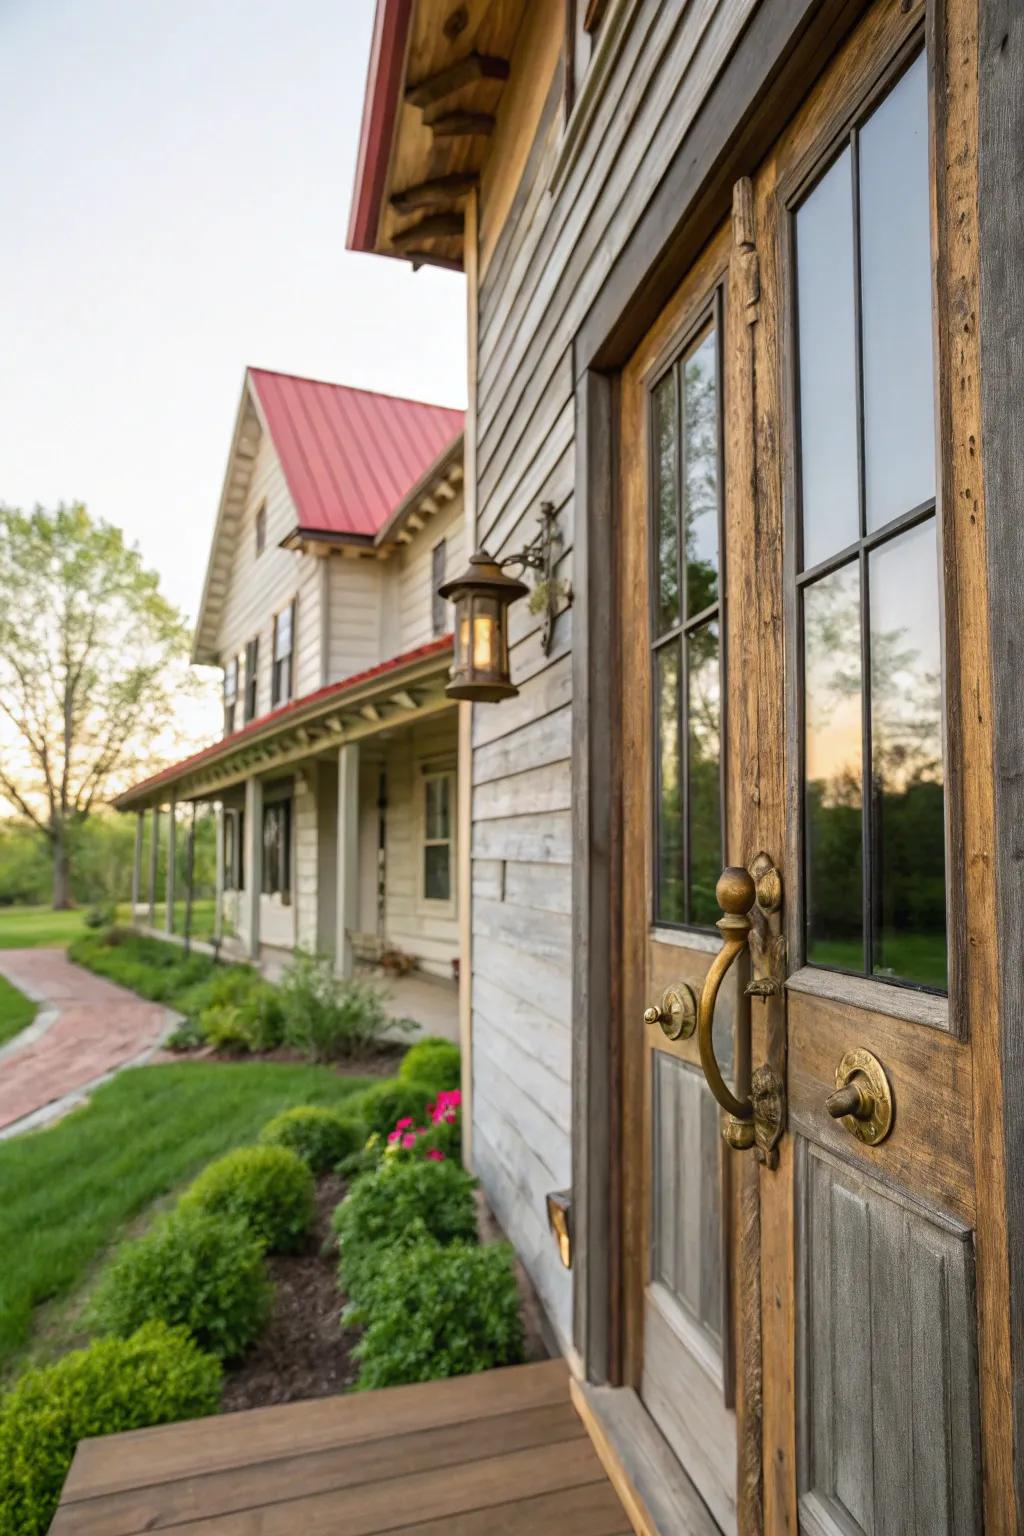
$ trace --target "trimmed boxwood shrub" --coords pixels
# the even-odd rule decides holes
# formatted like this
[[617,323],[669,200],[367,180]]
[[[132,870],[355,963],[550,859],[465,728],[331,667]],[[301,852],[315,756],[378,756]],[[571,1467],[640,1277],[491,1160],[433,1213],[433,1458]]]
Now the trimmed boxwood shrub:
[[296,1153],[283,1146],[255,1146],[235,1149],[208,1165],[180,1199],[179,1208],[196,1208],[216,1215],[242,1217],[263,1246],[270,1251],[290,1252],[301,1246],[314,1220],[314,1179],[308,1167]]
[[437,1095],[428,1085],[401,1079],[390,1079],[378,1083],[356,1095],[349,1101],[352,1111],[366,1126],[368,1133],[376,1133],[385,1138],[394,1128],[399,1119],[410,1117],[419,1125],[427,1124],[428,1107]]
[[92,1318],[101,1331],[126,1337],[149,1321],[186,1326],[200,1347],[224,1360],[239,1356],[260,1331],[267,1318],[273,1293],[267,1274],[262,1246],[243,1219],[185,1206],[162,1218],[146,1236],[120,1246],[104,1274],[92,1301]]
[[459,1241],[466,1243],[476,1242],[475,1180],[454,1162],[386,1160],[377,1171],[360,1177],[334,1213],[333,1225],[340,1244],[340,1279],[350,1298],[361,1303],[367,1298],[381,1263],[382,1252],[391,1247],[406,1248],[427,1237],[442,1245]]
[[319,1106],[295,1106],[276,1115],[264,1126],[260,1134],[262,1144],[285,1146],[301,1157],[315,1174],[325,1172],[362,1149],[367,1138],[366,1130],[362,1123],[328,1108]]
[[378,1251],[377,1270],[363,1305],[349,1310],[348,1318],[368,1326],[354,1353],[361,1363],[358,1389],[370,1389],[468,1374],[520,1362],[523,1357],[523,1333],[511,1246],[504,1243],[481,1247],[458,1242],[446,1246],[424,1240],[408,1248],[400,1246]]
[[26,1371],[0,1403],[0,1530],[7,1536],[43,1536],[49,1526],[79,1440],[216,1413],[220,1400],[221,1374],[217,1360],[201,1352],[187,1332],[154,1322],[127,1339],[105,1339],[67,1355],[49,1367]]
[[400,1064],[398,1075],[400,1080],[425,1085],[434,1092],[460,1089],[461,1077],[461,1054],[458,1046],[438,1037],[427,1037],[411,1047]]

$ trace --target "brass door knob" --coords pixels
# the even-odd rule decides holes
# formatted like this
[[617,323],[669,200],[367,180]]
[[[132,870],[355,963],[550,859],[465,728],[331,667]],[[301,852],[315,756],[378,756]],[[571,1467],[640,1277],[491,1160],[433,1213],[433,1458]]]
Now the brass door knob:
[[836,1090],[826,1098],[826,1108],[830,1116],[842,1122],[859,1140],[868,1145],[877,1145],[890,1134],[893,1122],[894,1108],[890,1084],[881,1063],[867,1050],[860,1048],[845,1053],[836,1070]]
[[688,983],[678,983],[666,988],[662,994],[659,1006],[648,1007],[644,1013],[644,1023],[649,1026],[659,1025],[665,1037],[671,1040],[690,1037],[695,1030],[697,1014],[697,998],[694,990]]

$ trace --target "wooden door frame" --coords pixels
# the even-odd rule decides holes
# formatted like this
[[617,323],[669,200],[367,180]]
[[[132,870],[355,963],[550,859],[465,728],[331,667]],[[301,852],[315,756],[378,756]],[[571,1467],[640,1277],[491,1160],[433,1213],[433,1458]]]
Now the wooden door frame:
[[[622,1163],[620,1013],[621,778],[615,549],[618,509],[619,373],[717,226],[728,216],[732,184],[755,169],[869,4],[864,0],[766,0],[758,7],[681,147],[595,298],[573,344],[576,416],[573,691],[573,995],[574,1345],[588,1383],[622,1385],[621,1307]],[[969,521],[984,555],[987,580],[974,595],[990,606],[976,626],[978,717],[975,744],[994,767],[994,807],[980,835],[992,917],[1003,937],[998,974],[985,980],[995,991],[997,1028],[985,1051],[990,1091],[976,1131],[1000,1170],[985,1219],[1004,1231],[1003,1252],[990,1259],[991,1291],[979,1303],[990,1337],[980,1356],[992,1412],[1013,1414],[1012,1455],[984,1468],[989,1530],[1011,1531],[1024,1507],[1024,1157],[1024,988],[1018,959],[1024,951],[1024,913],[1015,845],[1024,816],[1019,665],[1015,649],[1024,556],[1024,462],[1013,431],[1014,391],[1007,384],[1024,372],[1024,169],[1013,155],[1024,134],[1024,31],[1008,1],[944,0],[941,23],[967,53],[966,77],[955,83],[970,94],[971,47],[978,49],[976,133],[981,207],[970,197],[961,290],[940,296],[955,311],[976,365],[977,429],[986,449],[981,471],[956,489],[974,502]],[[760,1340],[746,1340],[757,1399],[747,1430],[760,1448]],[[762,1529],[760,1507],[751,1510],[751,1532]],[[979,444],[963,444],[969,462]],[[1006,1328],[992,1321],[1004,1309]]]

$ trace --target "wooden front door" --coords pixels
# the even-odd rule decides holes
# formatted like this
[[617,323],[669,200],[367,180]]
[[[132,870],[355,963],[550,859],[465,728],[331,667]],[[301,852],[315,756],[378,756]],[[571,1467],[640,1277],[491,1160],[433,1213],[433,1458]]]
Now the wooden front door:
[[971,509],[980,450],[971,295],[976,294],[970,15],[954,0],[929,22],[922,7],[885,0],[868,13],[753,176],[735,186],[732,219],[709,246],[622,376],[620,551],[623,833],[623,1369],[724,1531],[922,1536],[1011,1529],[1004,1267],[993,928],[982,851],[991,835],[991,743],[976,699],[986,636],[983,567]]

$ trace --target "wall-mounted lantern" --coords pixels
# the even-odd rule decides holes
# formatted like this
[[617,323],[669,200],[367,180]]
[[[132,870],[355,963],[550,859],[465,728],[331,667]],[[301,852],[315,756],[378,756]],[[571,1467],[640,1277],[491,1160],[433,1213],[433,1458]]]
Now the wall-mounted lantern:
[[545,614],[541,638],[544,654],[549,654],[559,604],[571,602],[571,589],[555,577],[555,562],[562,539],[555,526],[557,513],[551,503],[541,506],[541,526],[535,538],[519,552],[497,561],[482,548],[471,557],[467,570],[438,589],[439,595],[455,604],[455,638],[453,663],[446,692],[450,698],[492,703],[518,694],[518,688],[511,682],[507,614],[509,605],[532,591],[523,581],[504,572],[510,566],[536,570],[542,574],[531,595],[531,608]]

